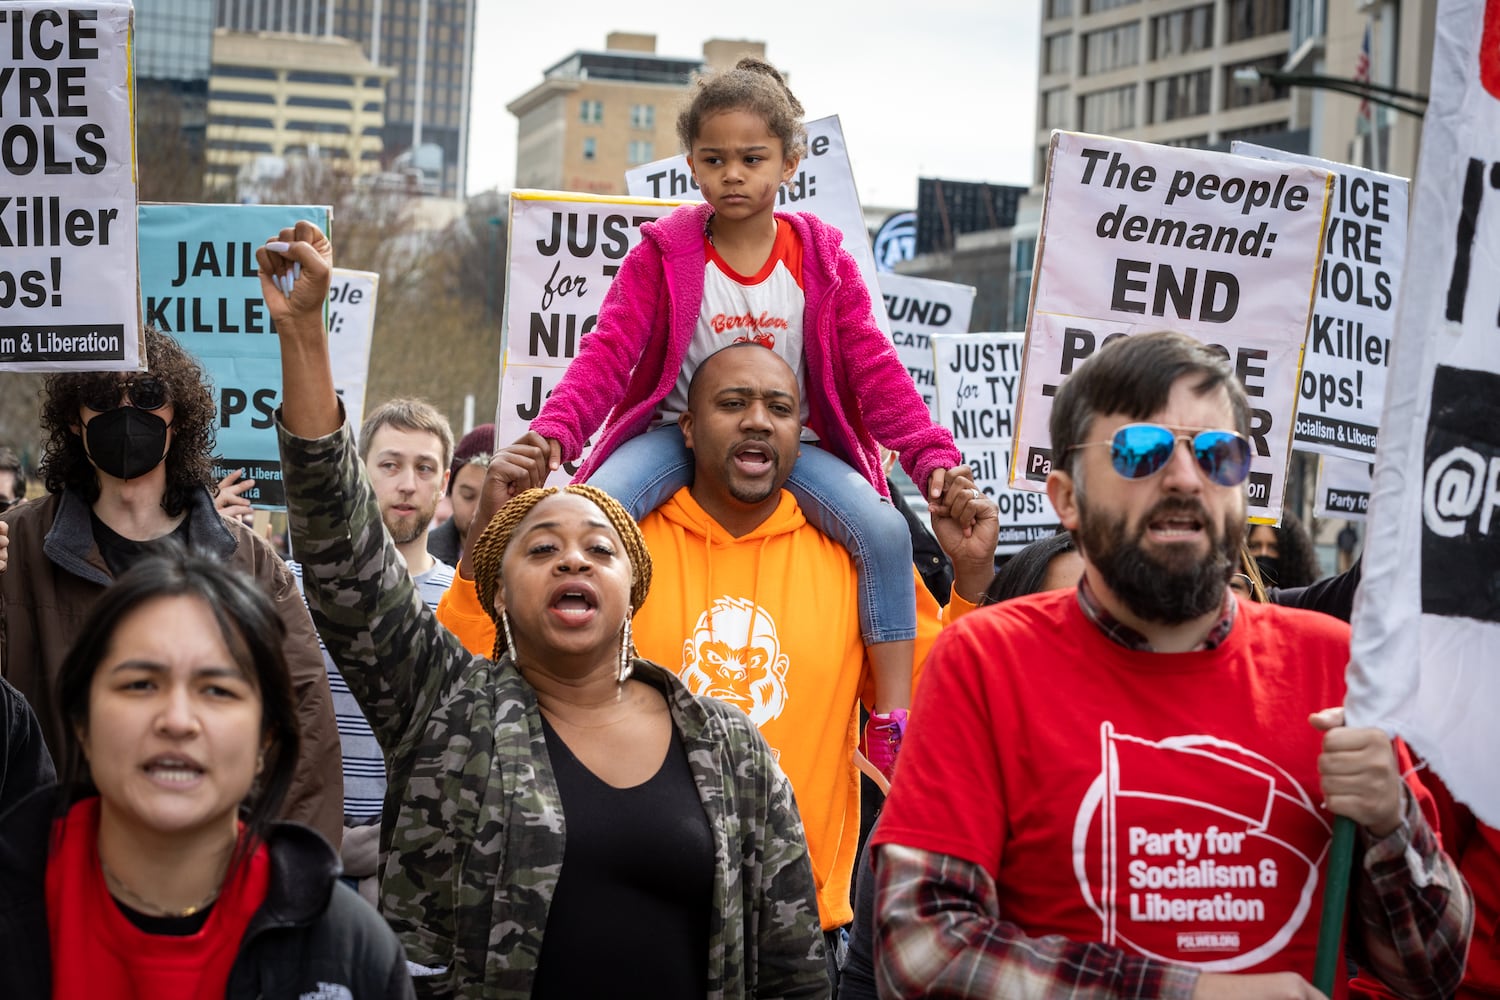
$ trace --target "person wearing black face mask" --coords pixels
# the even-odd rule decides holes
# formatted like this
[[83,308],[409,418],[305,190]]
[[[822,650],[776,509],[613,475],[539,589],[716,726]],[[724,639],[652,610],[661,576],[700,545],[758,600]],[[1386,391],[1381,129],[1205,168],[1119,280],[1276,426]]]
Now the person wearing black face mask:
[[1322,576],[1311,538],[1299,519],[1289,511],[1284,511],[1280,526],[1260,525],[1249,525],[1247,537],[1247,547],[1249,554],[1256,562],[1266,587],[1292,588],[1307,586]]
[[337,728],[325,670],[312,624],[291,574],[268,544],[243,525],[219,517],[212,502],[215,401],[198,364],[170,337],[148,327],[145,339],[146,372],[64,373],[48,376],[41,394],[41,424],[48,438],[39,471],[47,496],[0,514],[8,537],[7,558],[0,562],[0,673],[25,695],[39,716],[47,746],[55,752],[62,746],[63,724],[50,688],[80,625],[103,589],[168,536],[236,567],[267,590],[287,626],[286,654],[295,684],[302,735],[298,766],[282,817],[308,823],[337,845],[342,833],[342,778]]
[[96,469],[101,473],[123,481],[137,479],[158,467],[165,460],[170,441],[169,433],[174,410],[162,381],[149,374],[121,382],[105,381],[95,390],[96,398],[85,398],[84,411],[95,410],[95,415],[82,424],[82,437],[85,450]]

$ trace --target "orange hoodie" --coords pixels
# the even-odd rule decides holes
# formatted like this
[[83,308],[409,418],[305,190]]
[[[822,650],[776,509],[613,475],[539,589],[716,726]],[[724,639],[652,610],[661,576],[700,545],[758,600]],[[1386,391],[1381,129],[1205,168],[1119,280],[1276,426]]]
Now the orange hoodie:
[[[847,551],[807,523],[792,494],[782,491],[778,508],[754,531],[734,539],[705,512],[684,488],[640,523],[655,568],[650,595],[633,619],[633,639],[642,656],[677,672],[695,694],[709,695],[742,707],[757,723],[793,786],[811,854],[823,928],[833,929],[851,921],[850,884],[859,835],[859,776],[852,759],[859,737],[857,702],[872,703],[873,685],[859,632],[855,573]],[[439,619],[472,651],[487,656],[493,651],[495,627],[476,598],[473,582],[458,576],[437,610]],[[917,662],[921,663],[942,625],[942,612],[913,570],[918,606]],[[953,594],[947,618],[954,620],[973,606]]]
[[684,488],[640,524],[656,565],[675,569],[654,575],[651,593],[634,618],[633,635],[641,655],[678,672],[693,693],[712,696],[739,706],[756,722],[792,784],[807,837],[825,930],[850,921],[849,880],[857,847],[859,820],[859,779],[851,759],[859,737],[856,705],[868,671],[859,629],[855,574],[847,550],[808,525],[792,495],[783,491],[779,506],[758,528],[736,539],[718,525]]

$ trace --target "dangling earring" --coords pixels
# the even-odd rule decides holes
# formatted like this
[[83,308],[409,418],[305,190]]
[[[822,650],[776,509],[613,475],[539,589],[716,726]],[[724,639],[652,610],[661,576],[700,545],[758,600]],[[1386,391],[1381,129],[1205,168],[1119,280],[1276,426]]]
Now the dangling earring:
[[631,620],[632,613],[627,615],[622,628],[622,637],[619,666],[617,677],[617,685],[623,685],[633,672],[631,629]]
[[507,614],[503,610],[500,615],[500,619],[506,642],[507,650],[515,666],[519,666],[515,643],[512,636]]

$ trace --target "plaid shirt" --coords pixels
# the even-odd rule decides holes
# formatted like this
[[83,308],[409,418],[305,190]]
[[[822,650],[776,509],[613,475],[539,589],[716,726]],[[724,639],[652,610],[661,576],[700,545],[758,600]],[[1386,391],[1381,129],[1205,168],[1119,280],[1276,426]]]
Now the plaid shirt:
[[[1190,998],[1200,972],[1194,967],[1131,955],[1098,942],[1075,941],[1060,935],[1033,937],[1001,915],[995,883],[984,867],[954,856],[887,843],[876,850],[878,904],[876,974],[882,996],[943,998],[986,997],[1086,1000],[1114,998]],[[1453,996],[1462,978],[1473,920],[1472,898],[1455,865],[1442,851],[1414,796],[1405,794],[1406,812],[1400,827],[1378,841],[1361,827],[1345,937],[1350,958],[1403,996],[1415,999]],[[1145,638],[1107,613],[1083,580],[1076,593],[1083,612],[1108,638],[1130,649],[1150,651]],[[1226,594],[1224,613],[1199,648],[1213,649],[1230,634],[1237,607],[1233,594]]]
[[[1134,651],[1155,652],[1149,641],[1143,634],[1120,621],[1107,610],[1089,585],[1087,575],[1082,575],[1076,591],[1079,606],[1086,617],[1097,626],[1104,635],[1117,644]],[[1237,600],[1232,590],[1226,587],[1220,617],[1195,650],[1214,650],[1228,637],[1233,626],[1237,611]]]

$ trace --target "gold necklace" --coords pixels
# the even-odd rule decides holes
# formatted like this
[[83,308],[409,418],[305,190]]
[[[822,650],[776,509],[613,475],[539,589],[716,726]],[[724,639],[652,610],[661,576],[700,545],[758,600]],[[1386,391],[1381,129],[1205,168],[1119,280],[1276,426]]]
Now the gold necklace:
[[145,899],[133,890],[108,867],[100,855],[99,861],[108,888],[113,896],[121,897],[135,909],[149,916],[179,919],[193,916],[215,902],[222,890],[222,874],[219,883],[207,897],[198,903],[181,910],[171,910]]

